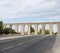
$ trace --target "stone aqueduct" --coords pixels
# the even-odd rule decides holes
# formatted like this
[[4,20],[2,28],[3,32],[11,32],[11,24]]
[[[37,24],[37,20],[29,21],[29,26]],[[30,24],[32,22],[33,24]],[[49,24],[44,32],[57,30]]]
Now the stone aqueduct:
[[42,35],[46,34],[45,33],[45,25],[48,24],[49,24],[49,31],[50,35],[52,35],[53,29],[53,24],[56,24],[57,26],[57,33],[60,34],[60,22],[41,22],[37,23],[4,23],[5,28],[8,24],[11,29],[14,24],[16,26],[15,30],[17,33],[18,29],[18,26],[21,25],[21,30],[22,28],[21,34],[24,35],[24,26],[27,25],[28,25],[28,34],[32,34],[29,32],[31,32],[31,28],[30,30],[32,24],[34,24],[35,28],[35,35],[39,34],[38,33],[38,25],[41,24],[42,26]]

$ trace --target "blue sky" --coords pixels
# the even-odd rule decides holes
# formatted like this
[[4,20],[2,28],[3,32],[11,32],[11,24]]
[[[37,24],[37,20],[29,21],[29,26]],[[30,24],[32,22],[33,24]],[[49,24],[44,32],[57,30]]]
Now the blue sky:
[[0,0],[0,20],[4,22],[60,22],[60,0]]

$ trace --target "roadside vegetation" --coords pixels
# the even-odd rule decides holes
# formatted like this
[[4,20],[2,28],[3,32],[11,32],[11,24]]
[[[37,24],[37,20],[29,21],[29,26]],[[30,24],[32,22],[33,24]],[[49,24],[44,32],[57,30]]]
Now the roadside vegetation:
[[0,34],[3,34],[3,23],[4,22],[0,21]]
[[15,30],[14,30],[10,28],[4,28],[3,22],[1,20],[0,22],[0,34],[10,34],[10,33],[12,34],[16,33]]
[[[33,27],[31,25],[31,33],[34,33],[35,31]],[[38,34],[42,34],[42,29],[40,29],[38,33]],[[45,34],[49,34],[49,30],[45,30]]]

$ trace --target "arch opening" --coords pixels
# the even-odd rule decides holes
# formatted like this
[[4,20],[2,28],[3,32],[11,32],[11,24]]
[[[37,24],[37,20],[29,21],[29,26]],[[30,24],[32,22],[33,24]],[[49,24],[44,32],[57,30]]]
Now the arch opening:
[[54,24],[53,27],[53,34],[57,34],[57,24]]
[[45,34],[49,34],[49,24],[46,24],[45,27]]
[[24,28],[24,33],[25,35],[28,34],[28,25],[26,24]]

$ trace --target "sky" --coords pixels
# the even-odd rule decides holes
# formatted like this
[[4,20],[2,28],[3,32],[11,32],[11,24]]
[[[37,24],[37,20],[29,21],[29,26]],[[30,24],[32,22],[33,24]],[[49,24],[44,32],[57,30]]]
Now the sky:
[[11,22],[59,22],[60,20],[60,0],[0,0],[0,21],[2,21],[6,23]]

